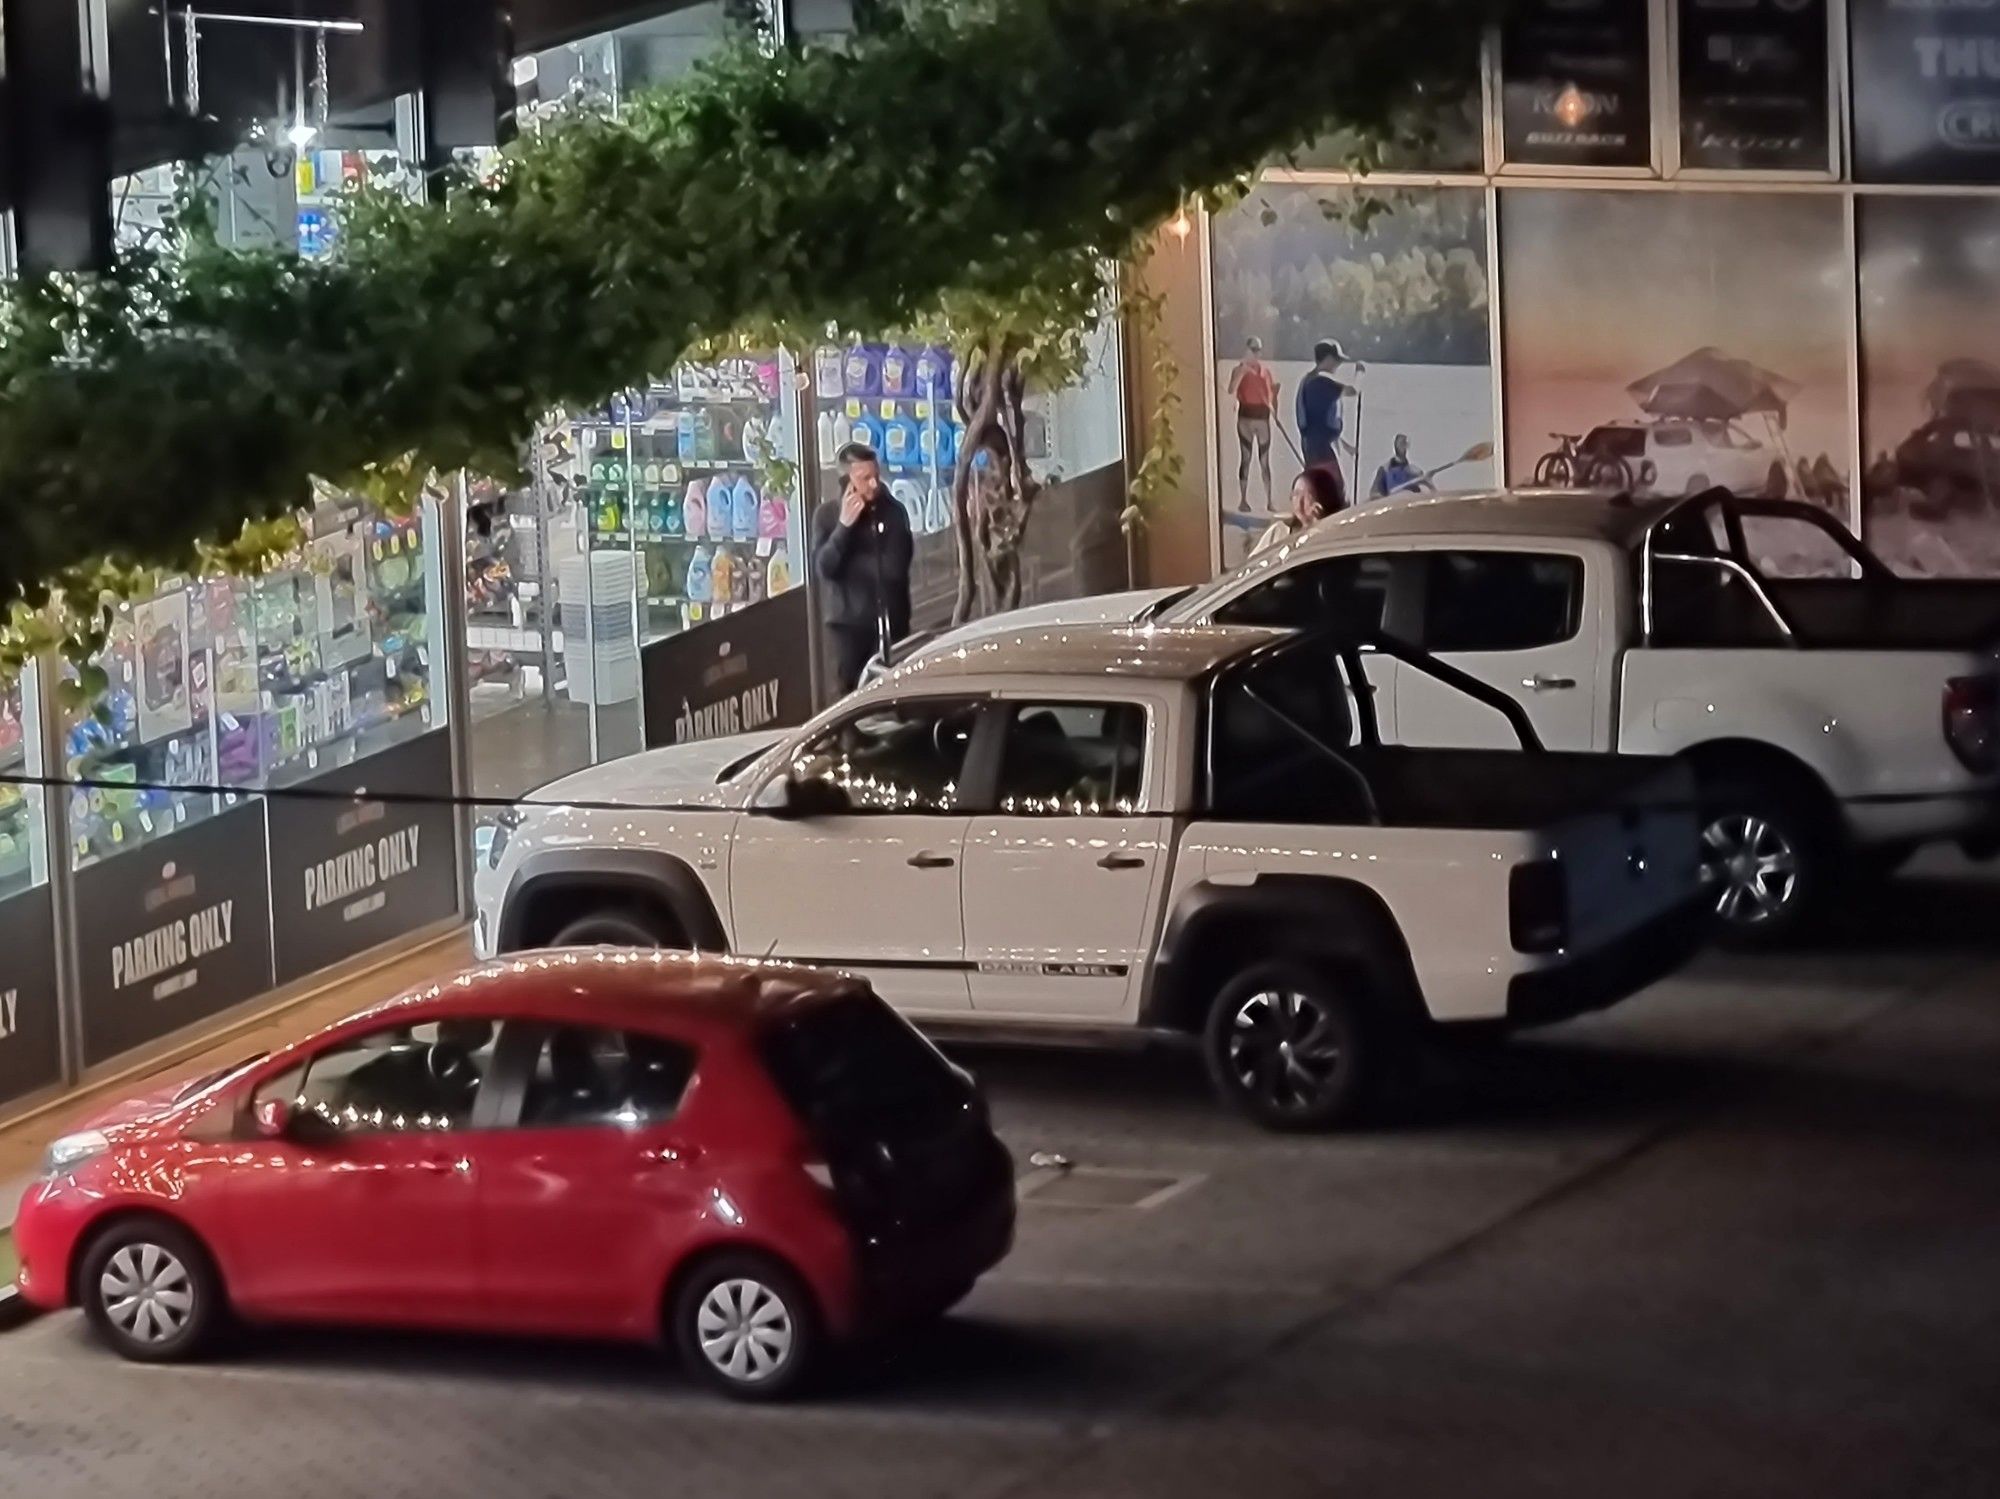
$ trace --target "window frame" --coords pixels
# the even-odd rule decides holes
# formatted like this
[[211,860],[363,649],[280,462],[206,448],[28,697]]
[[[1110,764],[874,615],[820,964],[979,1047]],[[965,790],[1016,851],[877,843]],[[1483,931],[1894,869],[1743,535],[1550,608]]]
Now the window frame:
[[1283,562],[1257,572],[1252,580],[1207,610],[1202,619],[1202,624],[1249,623],[1261,628],[1302,629],[1318,626],[1267,625],[1260,622],[1223,621],[1223,613],[1261,591],[1273,587],[1284,578],[1309,568],[1347,562],[1359,566],[1378,559],[1386,565],[1389,573],[1379,634],[1395,634],[1412,630],[1421,620],[1420,610],[1413,618],[1408,610],[1412,575],[1422,573],[1421,565],[1413,562],[1425,549],[1406,545],[1362,547],[1317,553]]
[[[495,1053],[494,1074],[499,1099],[491,1129],[510,1132],[533,1131],[582,1136],[594,1131],[629,1137],[672,1127],[680,1122],[703,1063],[703,1050],[686,1037],[626,1024],[607,1024],[578,1018],[562,1019],[517,1016],[504,1019]],[[524,1124],[523,1117],[536,1063],[550,1036],[562,1029],[616,1031],[628,1037],[641,1036],[686,1053],[690,1062],[688,1079],[671,1115],[626,1126],[608,1121]]]
[[971,815],[988,807],[997,770],[997,752],[989,709],[995,695],[989,691],[944,690],[878,698],[822,715],[785,743],[743,807],[748,814],[765,817],[782,816],[782,809],[768,801],[774,788],[786,782],[799,755],[819,740],[868,715],[928,703],[959,703],[974,710],[973,728],[960,781],[959,805],[950,809],[878,809],[853,806],[841,816],[866,817],[900,816],[945,818]]
[[[997,694],[987,703],[983,721],[991,724],[991,778],[983,788],[985,795],[979,815],[1046,821],[1079,817],[1131,817],[1157,815],[1161,774],[1158,762],[1160,745],[1158,703],[1137,693],[1109,694],[1085,688],[1062,687],[1047,691],[1010,691]],[[1094,813],[1062,811],[1046,813],[1008,809],[1001,805],[1008,735],[1019,709],[1039,707],[1058,707],[1068,705],[1089,708],[1134,708],[1142,715],[1143,735],[1140,757],[1140,784],[1134,807],[1127,811],[1107,810]]]
[[[396,1018],[372,1017],[373,1022],[321,1038],[310,1050],[299,1048],[269,1059],[243,1090],[234,1132],[237,1138],[262,1138],[255,1124],[256,1106],[269,1088],[293,1072],[299,1075],[292,1087],[294,1099],[318,1061],[331,1054],[363,1043],[373,1037],[456,1020],[484,1020],[495,1028],[488,1069],[482,1076],[470,1116],[464,1126],[447,1131],[365,1130],[335,1132],[328,1141],[395,1139],[451,1139],[494,1131],[501,1098],[505,1095],[507,1026],[501,1015],[445,1013]],[[286,1099],[287,1109],[292,1108],[293,1098]]]
[[[1466,655],[1490,657],[1553,649],[1575,643],[1583,635],[1592,575],[1586,557],[1578,551],[1535,546],[1471,545],[1448,543],[1426,548],[1424,566],[1414,572],[1411,590],[1418,648],[1435,656]],[[1521,645],[1474,647],[1436,644],[1432,638],[1430,611],[1433,572],[1447,557],[1454,556],[1497,556],[1561,562],[1570,567],[1576,579],[1567,633],[1556,639]]]

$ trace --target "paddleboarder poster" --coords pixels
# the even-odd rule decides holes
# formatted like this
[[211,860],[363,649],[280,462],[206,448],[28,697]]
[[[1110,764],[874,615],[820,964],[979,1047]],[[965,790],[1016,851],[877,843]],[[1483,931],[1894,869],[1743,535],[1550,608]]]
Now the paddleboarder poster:
[[1410,189],[1264,184],[1213,223],[1216,444],[1222,566],[1236,564],[1288,504],[1293,480],[1308,464],[1337,474],[1347,503],[1383,502],[1435,491],[1495,484],[1484,190]]

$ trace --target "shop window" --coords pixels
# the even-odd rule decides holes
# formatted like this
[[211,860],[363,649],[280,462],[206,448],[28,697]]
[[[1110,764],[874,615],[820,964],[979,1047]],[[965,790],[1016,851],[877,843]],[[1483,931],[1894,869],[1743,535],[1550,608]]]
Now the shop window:
[[[0,1091],[0,1107],[55,1084],[62,1073],[56,991],[56,942],[51,901],[43,790],[35,786],[0,780]],[[16,681],[0,685],[0,777],[32,778],[43,773],[38,677],[31,664]]]
[[1528,0],[1501,29],[1500,64],[1502,155],[1507,165],[1644,171],[1653,168],[1651,76],[1652,27],[1648,0]]
[[112,620],[106,649],[96,662],[110,684],[102,697],[70,716],[65,737],[66,773],[71,780],[96,783],[68,793],[72,865],[77,869],[152,842],[216,813],[219,800],[211,790],[174,790],[178,787],[214,787],[219,781],[222,727],[214,711],[214,603],[229,596],[228,583],[213,587],[178,581],[149,598],[119,607]]
[[1994,59],[2000,55],[2000,10],[1977,4],[1911,4],[1904,0],[1847,0],[1851,45],[1851,103],[1855,176],[1862,181],[1984,184],[2000,181],[2000,101],[1995,98]]
[[1683,169],[1827,174],[1833,169],[1829,19],[1826,0],[1676,0],[1679,161]]
[[1356,189],[1267,182],[1213,221],[1212,256],[1215,364],[1209,373],[1215,400],[1219,562],[1233,567],[1289,504],[1289,492],[1305,461],[1337,469],[1350,498],[1381,492],[1397,499],[1439,490],[1485,487],[1495,480],[1487,194],[1482,189]]

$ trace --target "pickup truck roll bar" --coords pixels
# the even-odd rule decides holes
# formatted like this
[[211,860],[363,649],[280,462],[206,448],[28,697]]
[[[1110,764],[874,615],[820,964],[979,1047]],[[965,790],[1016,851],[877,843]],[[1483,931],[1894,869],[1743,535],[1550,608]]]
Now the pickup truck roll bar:
[[[1514,731],[1522,753],[1541,754],[1546,749],[1525,709],[1509,695],[1414,646],[1376,631],[1360,635],[1335,626],[1286,634],[1257,645],[1225,664],[1211,679],[1207,696],[1233,685],[1294,736],[1327,759],[1356,785],[1367,807],[1372,825],[1382,824],[1379,802],[1367,771],[1347,754],[1349,746],[1332,744],[1259,691],[1250,676],[1262,665],[1302,650],[1323,649],[1341,663],[1355,708],[1355,724],[1362,748],[1377,749],[1384,746],[1373,701],[1374,688],[1365,674],[1365,656],[1370,653],[1384,654],[1459,691],[1499,713]],[[1209,788],[1215,785],[1216,714],[1209,709],[1202,738],[1202,775]]]
[[[1850,532],[1817,507],[1799,501],[1740,496],[1725,488],[1713,487],[1690,496],[1657,516],[1644,532],[1640,559],[1641,641],[1646,647],[1654,644],[1655,563],[1668,562],[1712,567],[1742,579],[1771,618],[1790,647],[1801,644],[1794,622],[1769,591],[1769,580],[1753,561],[1742,524],[1747,517],[1794,520],[1820,531],[1849,558],[1863,582],[1892,581],[1894,574]],[[1677,521],[1697,523],[1710,516],[1719,518],[1728,549],[1709,552],[1661,551],[1655,546],[1660,529]]]

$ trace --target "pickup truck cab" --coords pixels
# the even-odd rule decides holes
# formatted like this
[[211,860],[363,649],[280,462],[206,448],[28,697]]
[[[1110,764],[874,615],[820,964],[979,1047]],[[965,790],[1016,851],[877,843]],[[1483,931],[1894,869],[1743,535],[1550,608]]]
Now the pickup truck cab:
[[[1811,505],[1715,492],[1649,500],[1556,490],[1445,495],[1365,506],[1334,517],[1203,587],[1037,609],[1043,624],[1117,609],[1156,622],[1382,631],[1516,698],[1549,748],[1677,757],[1695,772],[1704,808],[1705,871],[1725,940],[1749,946],[1793,936],[1855,870],[1891,870],[1923,844],[1950,840],[1983,857],[2000,839],[2000,583],[1898,579],[1848,532]],[[1477,747],[1507,743],[1505,725],[1432,677],[1383,654],[1368,663],[1384,737],[1408,745]],[[1010,623],[1000,618],[936,637],[915,652],[961,648]]]
[[[856,971],[905,1014],[931,1027],[1074,1039],[1174,1033],[1203,1040],[1215,1085],[1227,1100],[1272,1127],[1315,1127],[1352,1117],[1395,1071],[1407,1044],[1442,1026],[1502,1027],[1555,1019],[1613,1002],[1678,964],[1699,940],[1698,850],[1691,781],[1667,762],[1542,751],[1526,715],[1506,696],[1392,641],[1371,652],[1327,634],[1250,628],[1078,626],[1011,631],[898,668],[799,730],[645,753],[552,783],[513,811],[478,870],[476,945],[482,956],[550,945],[608,944],[726,951]],[[1384,744],[1365,682],[1377,654],[1460,695],[1514,735],[1506,751],[1413,749]]]

